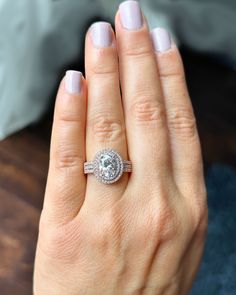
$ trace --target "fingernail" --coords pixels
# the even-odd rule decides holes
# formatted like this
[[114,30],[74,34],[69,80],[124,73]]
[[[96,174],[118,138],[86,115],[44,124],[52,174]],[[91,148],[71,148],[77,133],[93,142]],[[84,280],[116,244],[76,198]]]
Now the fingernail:
[[113,39],[112,33],[111,26],[109,23],[105,22],[96,22],[98,23],[94,23],[91,27],[91,34],[94,45],[100,47],[107,47],[111,46]]
[[141,9],[139,4],[137,1],[129,0],[130,1],[126,1],[120,4],[119,10],[120,12],[121,22],[124,28],[130,30],[136,30],[141,28],[143,24],[143,19]]
[[77,71],[73,71],[71,70],[66,72],[65,83],[65,87],[67,92],[71,94],[79,94],[81,92],[82,84],[82,73]]
[[162,28],[155,28],[151,33],[153,44],[154,48],[156,52],[163,52],[168,51],[171,47],[171,38],[169,32]]

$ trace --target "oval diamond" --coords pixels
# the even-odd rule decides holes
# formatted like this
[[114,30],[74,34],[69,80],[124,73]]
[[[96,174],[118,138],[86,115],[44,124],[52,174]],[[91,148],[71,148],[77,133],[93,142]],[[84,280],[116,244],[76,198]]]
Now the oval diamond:
[[101,182],[106,183],[112,183],[118,180],[121,176],[123,172],[123,162],[121,158],[118,153],[113,150],[103,150],[98,153],[95,158],[94,163],[95,168],[94,173],[95,175]]

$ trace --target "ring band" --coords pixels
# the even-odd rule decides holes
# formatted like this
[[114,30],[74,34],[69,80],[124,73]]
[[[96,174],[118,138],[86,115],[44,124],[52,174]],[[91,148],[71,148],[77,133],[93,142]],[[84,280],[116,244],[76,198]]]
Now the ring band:
[[124,160],[122,158],[115,150],[111,149],[106,149],[99,151],[95,156],[93,161],[84,163],[84,173],[87,174],[94,174],[97,179],[101,182],[107,184],[109,184],[117,182],[125,172],[131,173],[132,171],[132,165],[130,161]]

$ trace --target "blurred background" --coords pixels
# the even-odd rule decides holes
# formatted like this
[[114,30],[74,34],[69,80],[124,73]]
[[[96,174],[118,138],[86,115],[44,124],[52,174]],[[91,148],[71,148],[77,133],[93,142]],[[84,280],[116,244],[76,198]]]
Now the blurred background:
[[[25,295],[32,294],[32,275],[38,224],[47,175],[50,137],[55,96],[59,82],[67,69],[84,70],[84,39],[86,31],[94,21],[104,20],[112,22],[120,1],[116,0],[0,0],[0,295]],[[236,0],[140,0],[144,12],[149,22],[151,29],[158,26],[163,26],[171,32],[180,48],[185,66],[188,85],[197,119],[202,146],[205,168],[205,175],[208,192],[209,214],[209,227],[206,246],[201,268],[191,294],[196,295],[236,295],[236,75]]]

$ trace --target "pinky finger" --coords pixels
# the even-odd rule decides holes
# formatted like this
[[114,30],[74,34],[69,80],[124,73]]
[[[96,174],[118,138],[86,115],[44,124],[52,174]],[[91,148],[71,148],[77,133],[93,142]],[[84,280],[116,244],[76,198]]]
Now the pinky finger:
[[156,56],[165,102],[170,140],[172,149],[172,160],[173,172],[177,185],[185,188],[187,183],[195,184],[202,183],[203,174],[201,152],[199,138],[197,130],[195,118],[186,83],[183,65],[181,57],[176,45],[172,42],[168,32],[163,29],[158,28],[152,31],[153,44],[156,52]]
[[86,109],[86,87],[84,78],[80,72],[72,71],[68,71],[65,78],[62,81],[57,96],[54,117],[53,128],[51,142],[50,161],[48,179],[44,203],[43,213],[46,218],[51,220],[55,223],[66,223],[75,217],[83,203],[84,199],[86,184],[86,179],[83,172],[83,164],[85,160],[85,131]]

